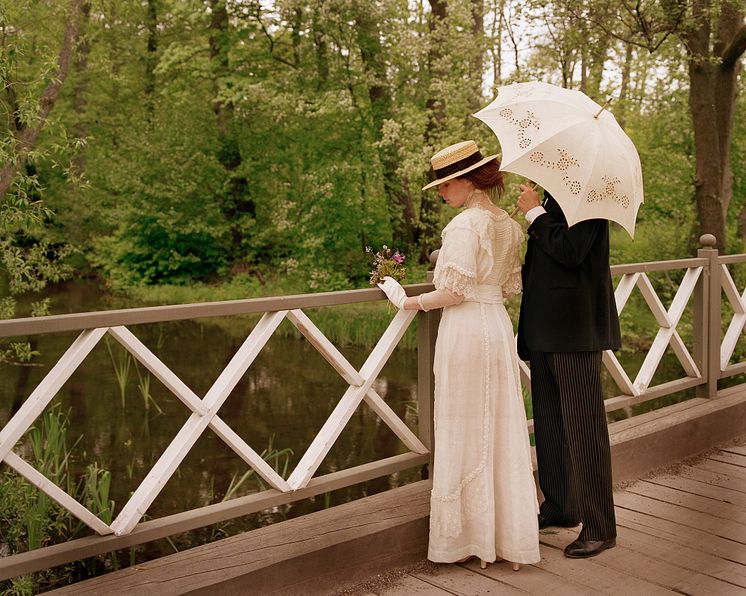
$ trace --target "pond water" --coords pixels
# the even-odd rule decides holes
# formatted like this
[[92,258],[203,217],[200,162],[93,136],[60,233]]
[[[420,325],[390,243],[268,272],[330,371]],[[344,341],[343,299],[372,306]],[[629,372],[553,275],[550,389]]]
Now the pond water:
[[[191,414],[187,407],[130,357],[114,339],[104,338],[52,401],[69,414],[68,446],[75,443],[71,458],[74,473],[82,474],[87,464],[95,462],[112,473],[111,497],[115,502],[115,516]],[[280,450],[281,456],[269,461],[287,478],[348,386],[306,340],[273,336],[221,407],[218,415],[258,453]],[[130,330],[199,396],[203,397],[253,327],[256,319],[224,318],[132,326]],[[248,466],[208,428],[190,451],[147,513],[151,519],[221,501],[231,486],[246,473]],[[316,474],[320,475],[405,452],[406,448],[365,404],[361,404]],[[7,366],[0,369],[0,425],[4,425],[72,342],[78,333],[58,333],[29,338],[40,355],[33,366]],[[397,348],[373,387],[413,430],[417,428],[416,403],[417,351]],[[232,522],[232,529],[238,531],[294,516],[420,479],[423,471],[415,469]],[[101,294],[93,285],[77,283],[58,286],[51,294],[54,313],[123,308],[122,304],[101,301]],[[364,347],[339,349],[357,369],[371,352]],[[244,480],[233,497],[264,489],[255,475]],[[644,354],[622,354],[625,366],[635,372]],[[658,376],[677,375],[679,370],[673,359]],[[611,380],[606,379],[608,396],[618,393]],[[664,398],[667,404],[687,398],[683,395]],[[614,413],[615,420],[630,413]]]

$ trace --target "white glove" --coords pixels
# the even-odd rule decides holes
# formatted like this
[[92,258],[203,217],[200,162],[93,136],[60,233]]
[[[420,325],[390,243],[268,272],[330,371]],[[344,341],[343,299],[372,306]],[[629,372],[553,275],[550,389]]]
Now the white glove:
[[395,306],[400,309],[404,308],[404,301],[406,300],[407,296],[403,288],[396,280],[389,276],[385,276],[383,283],[376,284],[386,294],[391,303]]

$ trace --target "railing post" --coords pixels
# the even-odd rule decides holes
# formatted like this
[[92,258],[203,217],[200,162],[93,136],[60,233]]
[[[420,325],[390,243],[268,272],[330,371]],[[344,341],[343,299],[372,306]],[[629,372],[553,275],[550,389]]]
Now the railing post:
[[694,314],[694,358],[706,382],[696,388],[696,395],[700,397],[713,398],[717,396],[718,381],[720,377],[721,313],[721,290],[720,269],[715,235],[705,234],[700,237],[702,248],[698,249],[697,256],[709,260],[698,283],[698,287],[695,293]]
[[[417,344],[418,358],[418,381],[417,385],[418,405],[418,427],[420,439],[430,451],[429,473],[431,474],[434,454],[434,375],[433,371],[435,344],[441,311],[437,309],[429,312],[419,311],[418,316],[417,328],[418,338]],[[427,274],[427,281],[432,283],[434,273],[430,270]],[[437,257],[437,251],[430,257],[432,263]]]

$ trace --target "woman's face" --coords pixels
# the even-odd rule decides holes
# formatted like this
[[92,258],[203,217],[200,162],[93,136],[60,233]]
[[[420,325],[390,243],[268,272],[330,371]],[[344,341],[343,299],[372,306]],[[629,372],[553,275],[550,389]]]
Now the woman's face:
[[454,178],[442,183],[438,186],[440,195],[449,206],[456,208],[460,208],[464,203],[473,189],[473,185],[464,178]]

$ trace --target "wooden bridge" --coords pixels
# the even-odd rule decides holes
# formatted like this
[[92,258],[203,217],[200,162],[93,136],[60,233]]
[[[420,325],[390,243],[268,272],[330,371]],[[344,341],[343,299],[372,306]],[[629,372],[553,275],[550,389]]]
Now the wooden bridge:
[[[355,369],[303,311],[382,299],[381,291],[365,290],[9,320],[0,322],[0,338],[70,331],[80,334],[0,432],[0,459],[91,528],[91,536],[0,558],[0,580],[161,538],[428,464],[432,455],[432,358],[439,313],[398,312],[360,369]],[[710,452],[710,458],[619,490],[616,499],[621,528],[619,546],[590,561],[564,560],[559,549],[571,540],[570,532],[542,533],[542,562],[514,574],[498,563],[481,572],[472,565],[412,568],[423,563],[427,544],[429,480],[423,480],[350,503],[219,541],[80,583],[58,592],[83,593],[329,594],[346,589],[354,593],[545,593],[549,590],[612,593],[673,591],[692,594],[729,593],[745,590],[746,522],[739,511],[746,495],[743,445],[732,441],[746,432],[746,385],[737,384],[746,369],[746,359],[738,345],[746,320],[746,291],[739,291],[739,265],[746,262],[746,255],[718,256],[713,237],[703,237],[703,246],[692,259],[613,266],[617,307],[621,315],[635,291],[651,313],[658,330],[633,380],[612,352],[604,353],[604,364],[620,393],[606,400],[607,413],[623,413],[623,419],[610,423],[615,484],[626,483],[696,455]],[[25,433],[100,340],[112,336],[192,412],[185,423],[113,521],[109,524],[47,479],[18,453]],[[289,320],[345,381],[347,387],[331,415],[287,478],[281,476],[220,418],[218,410],[282,321]],[[262,317],[204,397],[197,396],[129,327],[203,317],[226,317],[259,313]],[[271,487],[266,491],[148,521],[141,519],[198,438],[209,427]],[[320,476],[315,472],[363,400],[406,446],[406,453]],[[418,318],[418,426],[415,433],[374,389],[374,382],[413,319]],[[686,400],[637,415],[634,406],[684,391]],[[677,379],[656,380],[665,353],[674,355],[681,373]],[[408,566],[410,570],[391,585],[368,589],[367,580]],[[406,287],[410,296],[432,289],[428,282]],[[524,383],[531,372],[523,368]]]

